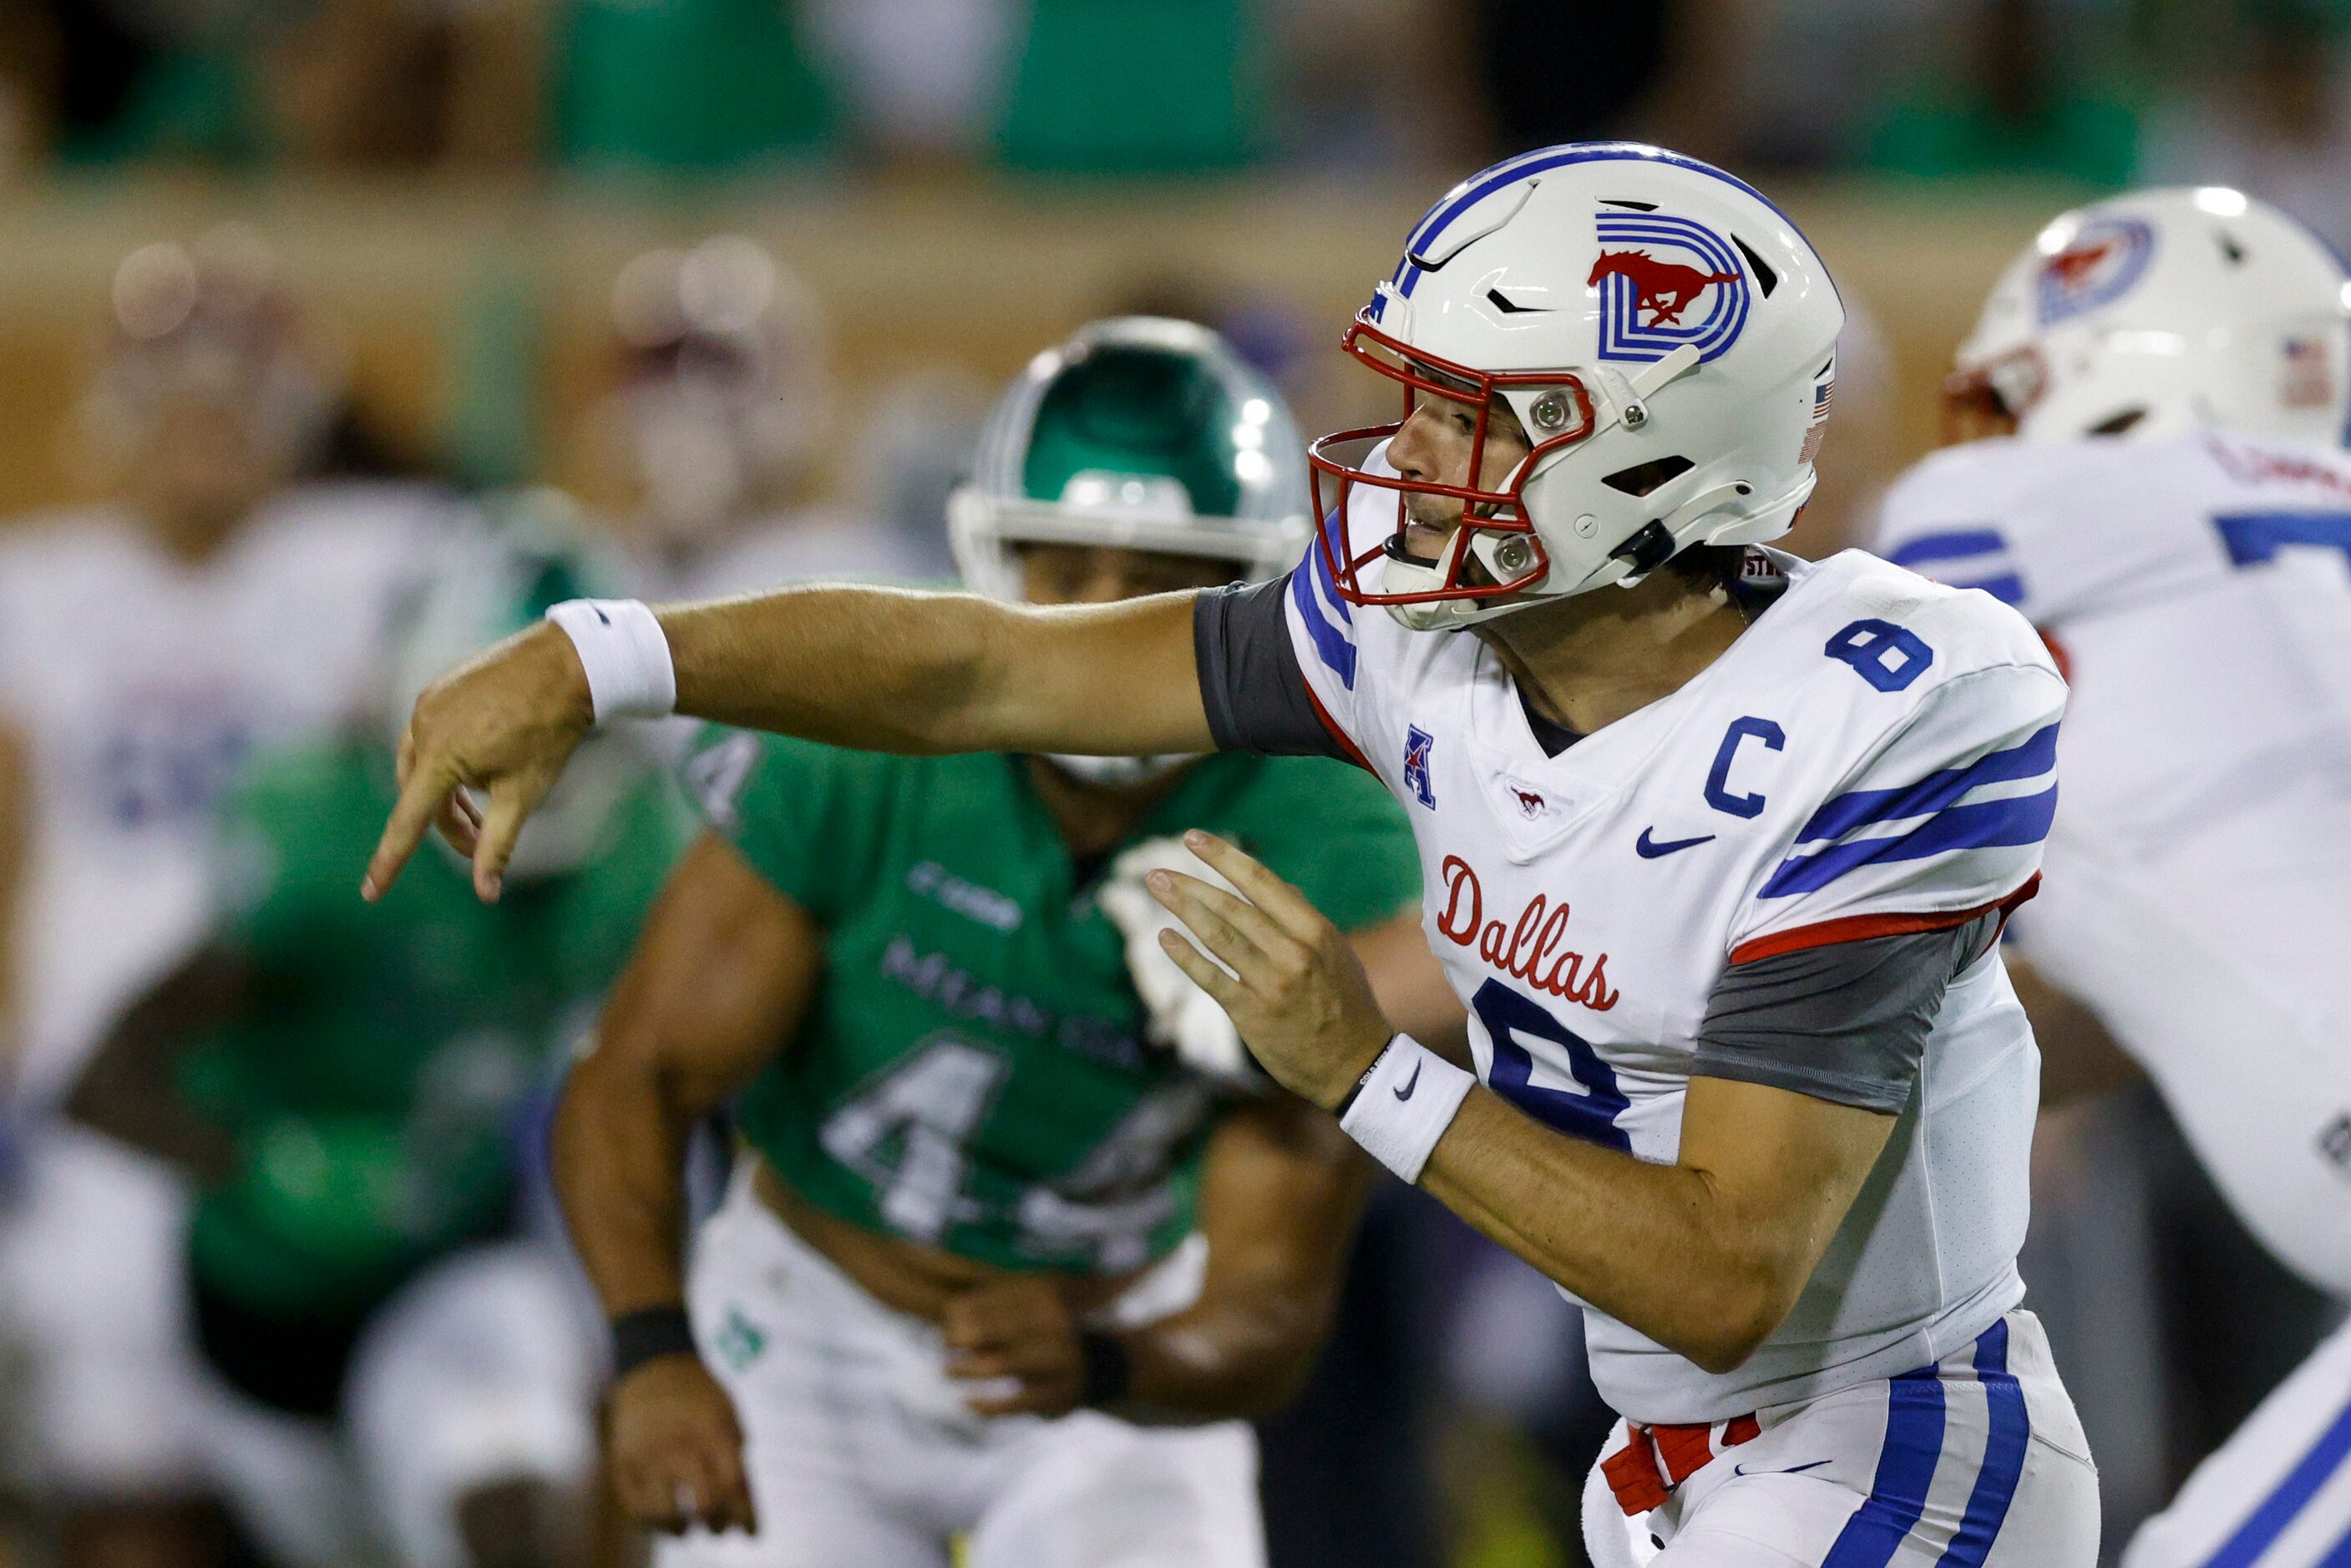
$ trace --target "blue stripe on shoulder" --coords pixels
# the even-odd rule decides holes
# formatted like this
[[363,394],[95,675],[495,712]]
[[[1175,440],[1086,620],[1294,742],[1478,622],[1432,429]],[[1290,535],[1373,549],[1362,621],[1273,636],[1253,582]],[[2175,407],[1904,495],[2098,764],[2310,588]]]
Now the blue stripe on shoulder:
[[1863,826],[1928,815],[1950,805],[1970,791],[1981,785],[2037,776],[2053,767],[2059,724],[2053,722],[2013,747],[1991,753],[1971,763],[1930,774],[1911,785],[1890,789],[1855,791],[1834,797],[1818,809],[1796,836],[1799,843],[1839,837]]
[[2008,573],[1977,581],[1950,581],[1947,586],[1959,589],[1979,589],[2012,607],[2022,604],[2025,594],[2023,579],[2017,574]]
[[2034,844],[2047,836],[2057,797],[2056,784],[2038,794],[1946,809],[1904,836],[1844,841],[1813,855],[1784,859],[1757,895],[1766,900],[1816,890],[1859,867],[1876,863],[1907,861],[1961,849]]
[[2205,1563],[2203,1568],[2249,1568],[2283,1533],[2351,1454],[2351,1407],[2346,1407],[2319,1437],[2312,1448],[2235,1532]]
[[1940,1560],[1952,1568],[1982,1568],[2003,1524],[2020,1482],[2031,1433],[2029,1416],[2020,1382],[2007,1368],[2008,1326],[2005,1319],[1997,1321],[1978,1339],[1974,1361],[1978,1379],[1984,1386],[1988,1417],[1987,1447],[1961,1521]]
[[1885,1568],[1921,1516],[1943,1445],[1946,1416],[1944,1396],[1937,1368],[1931,1366],[1895,1377],[1888,1382],[1888,1414],[1883,1444],[1870,1494],[1849,1519],[1823,1560],[1821,1568]]
[[1321,549],[1315,545],[1290,576],[1290,596],[1299,617],[1321,661],[1339,677],[1343,686],[1351,691],[1355,680],[1356,649],[1339,628],[1332,624],[1322,607],[1312,582],[1314,564],[1321,560]]
[[1333,530],[1336,515],[1335,511],[1330,517],[1326,517],[1318,536],[1309,546],[1308,558],[1312,566],[1315,583],[1321,590],[1323,602],[1344,624],[1352,625],[1352,608],[1337,591],[1329,558],[1325,551],[1325,543]]
[[2008,548],[2005,539],[1995,528],[1941,531],[1920,535],[1890,552],[1884,557],[1897,566],[1915,567],[1923,563],[1961,559],[1998,553]]

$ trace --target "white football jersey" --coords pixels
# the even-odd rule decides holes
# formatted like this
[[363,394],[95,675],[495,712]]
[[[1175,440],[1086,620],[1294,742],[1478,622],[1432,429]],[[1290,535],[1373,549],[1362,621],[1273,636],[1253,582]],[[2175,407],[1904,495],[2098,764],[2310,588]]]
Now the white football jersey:
[[[0,542],[0,715],[26,742],[31,768],[32,857],[16,927],[23,1032],[22,1087],[37,1100],[63,1092],[110,1016],[199,934],[209,913],[210,829],[214,801],[239,764],[257,749],[312,737],[355,719],[380,724],[386,636],[393,611],[430,569],[448,514],[431,492],[406,486],[338,484],[298,489],[268,504],[208,562],[189,566],[158,548],[131,517],[102,510],[27,521]],[[370,846],[352,846],[354,887]]]
[[2198,1152],[2240,1213],[2273,1251],[2325,1288],[2351,1291],[2351,459],[2345,452],[2206,431],[2160,441],[1978,441],[1931,455],[1888,492],[1875,547],[1920,572],[2001,597],[2040,627],[2065,662],[2074,694],[2059,753],[2066,787],[2047,848],[2048,896],[2016,924],[2017,945],[2051,979],[2088,1003],[2155,1078]]
[[[1510,674],[1475,635],[1418,632],[1337,599],[1319,547],[1292,576],[1287,612],[1297,657],[1325,720],[1405,804],[1424,859],[1426,933],[1469,1011],[1479,1078],[1522,1111],[1562,1131],[1661,1163],[1676,1159],[1693,1047],[1711,993],[1728,964],[1834,941],[1953,926],[2029,895],[2055,795],[2053,748],[2065,689],[2029,624],[1986,596],[1943,588],[1855,551],[1816,565],[1772,553],[1788,587],[1719,660],[1677,691],[1549,756],[1536,741]],[[1928,1043],[1919,1083],[1883,1158],[1787,1321],[1736,1371],[1712,1375],[1599,1312],[1586,1314],[1593,1376],[1614,1408],[1639,1422],[1708,1422],[1911,1370],[1966,1345],[2022,1296],[2014,1260],[2026,1229],[2028,1152],[2037,1102],[2038,1054],[1997,955],[1986,955],[1951,982]]]

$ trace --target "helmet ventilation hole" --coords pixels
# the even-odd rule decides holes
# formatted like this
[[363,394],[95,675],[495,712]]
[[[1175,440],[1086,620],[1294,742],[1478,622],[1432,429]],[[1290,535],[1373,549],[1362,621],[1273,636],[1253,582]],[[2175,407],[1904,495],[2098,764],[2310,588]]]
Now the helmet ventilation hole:
[[2119,411],[2089,429],[2088,433],[2093,436],[2111,436],[2122,434],[2139,422],[2148,411],[2143,407],[2135,407]]
[[1776,272],[1741,238],[1733,234],[1732,241],[1749,265],[1762,295],[1768,299],[1776,288],[1778,278]]
[[1646,496],[1695,465],[1685,456],[1674,455],[1653,460],[1618,471],[1603,478],[1602,483],[1628,495]]
[[1653,519],[1611,552],[1612,558],[1626,559],[1634,575],[1645,574],[1664,564],[1675,555],[1675,543],[1673,535],[1661,520]]
[[2232,265],[2241,265],[2246,258],[2246,251],[2229,233],[2222,231],[2216,234],[2217,243],[2225,260]]

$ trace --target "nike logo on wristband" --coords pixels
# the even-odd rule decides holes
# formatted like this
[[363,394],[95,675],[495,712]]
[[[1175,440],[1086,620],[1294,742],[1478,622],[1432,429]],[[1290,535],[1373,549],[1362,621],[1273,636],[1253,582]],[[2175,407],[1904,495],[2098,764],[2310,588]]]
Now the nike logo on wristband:
[[1405,1085],[1392,1091],[1398,1101],[1409,1100],[1414,1093],[1424,1064],[1416,1062],[1413,1072]]

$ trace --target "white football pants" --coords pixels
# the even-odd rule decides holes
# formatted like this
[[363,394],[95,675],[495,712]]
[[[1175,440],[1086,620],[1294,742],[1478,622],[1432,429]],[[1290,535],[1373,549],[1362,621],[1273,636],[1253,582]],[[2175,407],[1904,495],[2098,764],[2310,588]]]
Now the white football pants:
[[947,1568],[955,1538],[965,1537],[964,1568],[1259,1568],[1264,1559],[1253,1432],[1242,1422],[1150,1429],[1088,1410],[1050,1420],[1029,1417],[981,1419],[964,1407],[971,1388],[946,1376],[936,1325],[885,1308],[800,1240],[752,1193],[746,1156],[725,1203],[696,1238],[687,1294],[701,1354],[737,1405],[760,1534],[693,1532],[658,1546],[658,1568]]
[[2124,1554],[2124,1568],[2337,1568],[2351,1562],[2351,1323],[2346,1323],[2267,1397],[2228,1441],[2199,1465],[2170,1506],[2141,1526]]
[[[1760,1437],[1724,1449],[1681,1483],[1662,1509],[1628,1520],[1597,1465],[1585,1482],[1583,1511],[1587,1551],[1595,1568],[2095,1568],[2100,1521],[2095,1471],[2071,1401],[2057,1376],[2038,1319],[2014,1310],[1980,1338],[1936,1365],[1798,1404],[1759,1410]],[[1621,1420],[1602,1452],[1613,1455],[1627,1442]]]

